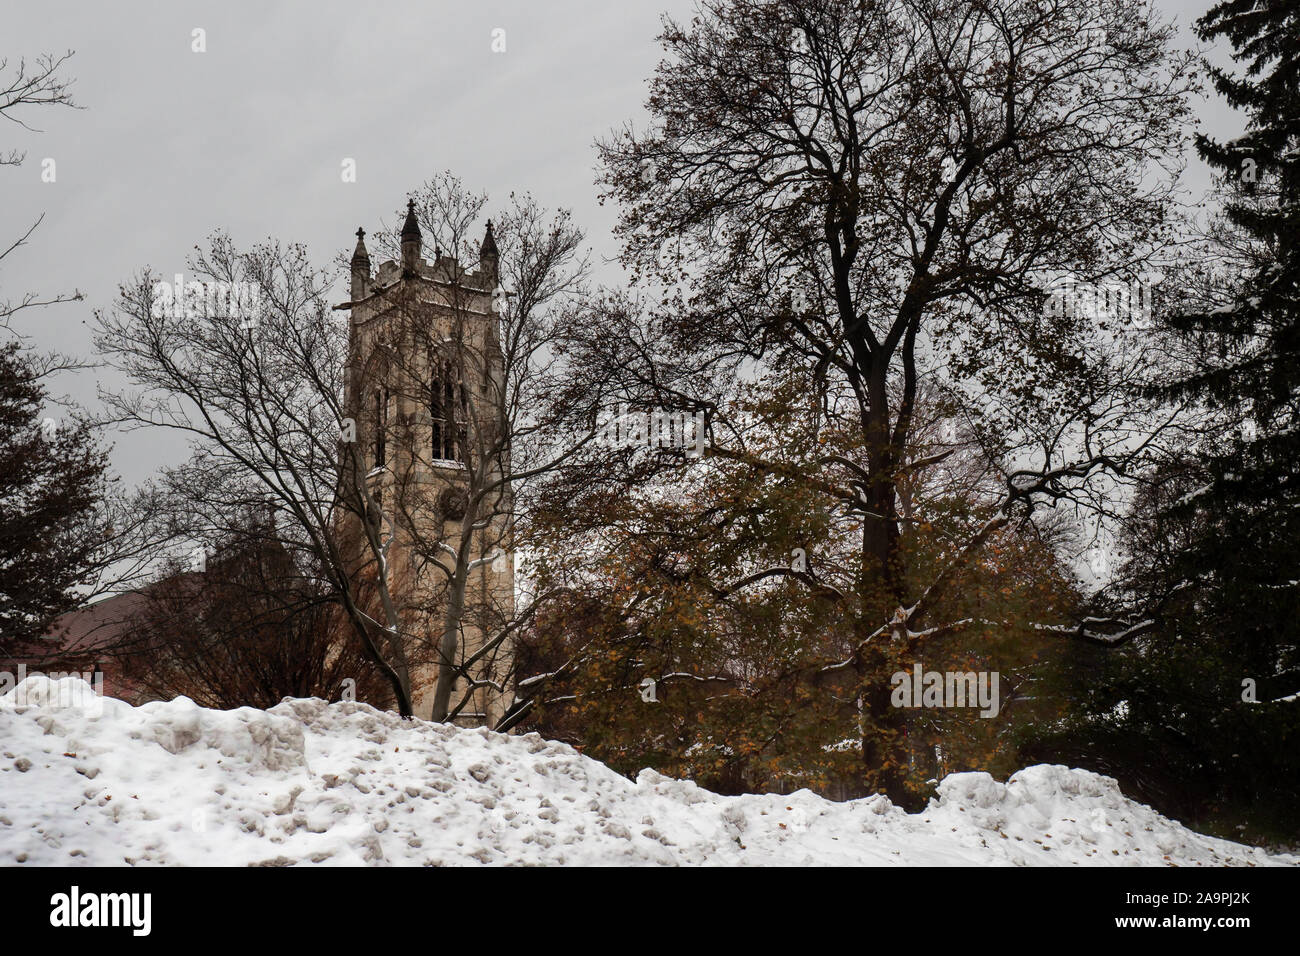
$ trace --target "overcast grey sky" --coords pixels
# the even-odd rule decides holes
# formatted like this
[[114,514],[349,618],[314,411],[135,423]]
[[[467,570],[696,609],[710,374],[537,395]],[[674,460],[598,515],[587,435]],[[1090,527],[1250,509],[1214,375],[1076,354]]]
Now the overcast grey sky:
[[[26,150],[24,166],[0,169],[0,238],[7,244],[44,212],[46,219],[28,245],[0,266],[0,298],[82,290],[86,301],[23,313],[17,323],[37,347],[89,356],[92,311],[110,305],[116,286],[147,265],[165,276],[182,270],[190,248],[220,227],[244,245],[269,236],[306,243],[319,261],[351,245],[358,223],[371,230],[392,217],[407,191],[444,168],[503,201],[510,191],[530,191],[544,206],[572,208],[598,256],[613,256],[613,210],[597,205],[592,141],[625,121],[642,119],[645,83],[661,53],[655,41],[661,12],[686,17],[692,0],[564,0],[373,2],[26,2],[6,4],[0,54],[10,59],[75,49],[66,69],[82,111],[41,109],[23,116],[40,134],[3,123],[0,148]],[[118,438],[113,464],[130,484],[178,451],[155,435]],[[1207,130],[1231,135],[1241,120],[1213,99],[1200,111]],[[1208,7],[1209,0],[1161,0],[1158,6],[1185,26]],[[57,384],[87,407],[95,407],[95,374],[84,373]],[[357,182],[341,182],[340,165],[345,156],[357,160]],[[1197,191],[1209,180],[1194,158],[1186,182]],[[48,156],[57,162],[57,182],[41,183],[41,161]],[[191,31],[206,30],[206,53],[191,52]],[[506,52],[492,52],[492,30],[505,29]]]

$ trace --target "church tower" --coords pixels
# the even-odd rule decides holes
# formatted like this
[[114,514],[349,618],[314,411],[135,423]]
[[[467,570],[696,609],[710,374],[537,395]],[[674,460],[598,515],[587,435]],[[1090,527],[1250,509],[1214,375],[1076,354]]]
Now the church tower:
[[345,382],[345,410],[355,425],[354,443],[344,461],[363,506],[344,512],[340,537],[368,611],[385,640],[388,622],[397,620],[400,639],[384,649],[408,678],[415,716],[448,718],[462,724],[495,724],[509,704],[513,649],[505,634],[514,610],[512,514],[500,320],[495,304],[499,280],[499,255],[491,223],[487,225],[475,271],[466,271],[454,256],[435,251],[432,261],[423,258],[422,236],[412,200],[400,236],[400,260],[384,262],[373,272],[361,228],[351,264],[350,315],[349,356]]

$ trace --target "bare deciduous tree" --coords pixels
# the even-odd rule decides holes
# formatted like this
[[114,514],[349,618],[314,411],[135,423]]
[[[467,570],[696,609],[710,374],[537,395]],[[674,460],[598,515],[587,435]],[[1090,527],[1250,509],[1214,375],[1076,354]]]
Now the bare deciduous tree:
[[[1133,321],[1087,309],[1044,309],[1045,288],[1064,273],[1083,283],[1135,282],[1160,248],[1171,211],[1171,176],[1183,135],[1192,62],[1170,50],[1171,33],[1145,5],[1127,0],[995,3],[915,0],[881,2],[714,0],[688,26],[667,21],[661,38],[667,54],[651,83],[649,129],[623,131],[602,145],[605,190],[620,203],[625,262],[645,281],[664,290],[664,303],[612,346],[592,336],[585,353],[598,363],[590,378],[642,403],[694,408],[723,406],[732,380],[755,368],[803,367],[823,397],[827,427],[852,426],[859,453],[827,457],[804,479],[838,499],[861,524],[860,563],[846,612],[856,624],[858,643],[846,662],[864,677],[868,720],[886,728],[894,718],[880,671],[886,646],[962,623],[925,620],[961,569],[1018,516],[1045,505],[1098,503],[1104,483],[1135,468],[1160,424],[1130,401],[1149,355],[1131,352]],[[965,399],[972,429],[1003,473],[1001,503],[927,584],[910,584],[901,541],[900,487],[925,461],[908,461],[919,389],[928,374]],[[747,452],[742,431],[715,415],[709,453],[776,474],[789,471],[780,460]],[[1098,622],[1070,633],[1116,642],[1134,633],[1130,622],[1104,627]],[[869,774],[891,762],[864,739]]]
[[[237,529],[238,517],[271,501],[277,512],[275,540],[304,567],[315,568],[349,635],[383,677],[399,712],[413,715],[413,683],[427,667],[442,662],[433,715],[443,720],[470,706],[483,681],[503,682],[507,668],[482,669],[495,655],[503,665],[519,614],[528,614],[528,602],[503,615],[504,603],[467,603],[471,577],[510,546],[514,485],[552,466],[558,455],[540,449],[551,436],[537,413],[550,371],[544,348],[552,304],[577,288],[586,265],[577,252],[582,237],[563,214],[549,220],[531,201],[519,201],[498,219],[500,274],[510,304],[491,317],[501,347],[490,376],[469,375],[469,366],[498,353],[467,333],[469,299],[449,284],[451,326],[431,324],[418,301],[381,288],[366,292],[391,297],[384,341],[373,357],[384,368],[355,369],[354,330],[329,299],[335,273],[313,265],[303,247],[269,242],[243,252],[221,235],[193,256],[184,290],[168,290],[148,271],[122,290],[114,311],[98,316],[97,346],[134,384],[133,389],[103,394],[109,421],[124,428],[167,428],[190,438],[191,459],[165,472],[155,490],[169,502],[160,538],[214,543]],[[429,233],[455,249],[483,204],[449,176],[424,188],[421,207]],[[348,376],[374,375],[389,391],[378,406],[349,387]],[[450,438],[435,451],[430,440],[433,411],[446,400],[445,387],[452,387],[450,407],[441,405]],[[485,637],[472,656],[460,654],[469,628],[480,628]],[[433,468],[455,475],[449,485],[428,480]],[[473,397],[459,387],[468,382],[484,383]],[[430,613],[442,614],[435,634],[427,626]],[[452,684],[459,676],[461,698],[451,700]],[[398,567],[397,550],[410,556]]]

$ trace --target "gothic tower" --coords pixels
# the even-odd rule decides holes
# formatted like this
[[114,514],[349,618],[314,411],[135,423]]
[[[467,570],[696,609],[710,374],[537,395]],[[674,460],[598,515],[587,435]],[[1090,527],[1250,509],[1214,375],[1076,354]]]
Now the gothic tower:
[[412,200],[400,236],[400,261],[383,262],[373,273],[361,228],[351,267],[350,310],[350,330],[345,407],[355,426],[353,479],[364,494],[366,515],[345,512],[341,537],[358,581],[367,582],[364,600],[380,630],[395,618],[402,639],[389,650],[408,675],[415,715],[427,718],[441,711],[458,723],[492,725],[509,703],[512,648],[502,635],[513,614],[514,592],[509,466],[500,321],[494,298],[498,288],[499,254],[489,221],[474,272],[463,269],[455,257],[436,251],[432,262],[422,258],[422,238]]

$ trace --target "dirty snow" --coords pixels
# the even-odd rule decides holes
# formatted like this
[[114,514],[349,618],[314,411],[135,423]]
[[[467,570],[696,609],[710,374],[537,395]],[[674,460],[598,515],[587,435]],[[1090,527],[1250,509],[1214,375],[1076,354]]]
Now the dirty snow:
[[137,707],[93,695],[81,680],[32,677],[0,699],[0,865],[493,864],[1244,865],[1299,864],[1300,857],[1282,856],[1197,834],[1122,796],[1112,778],[1047,764],[1026,768],[1003,784],[980,772],[949,775],[926,811],[911,816],[880,797],[835,804],[810,793],[724,797],[645,769],[634,782],[568,747],[533,735],[510,736],[400,718],[360,703],[288,700],[271,709],[207,710],[184,698]]

